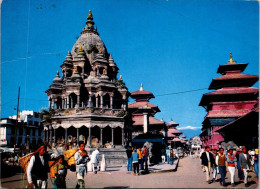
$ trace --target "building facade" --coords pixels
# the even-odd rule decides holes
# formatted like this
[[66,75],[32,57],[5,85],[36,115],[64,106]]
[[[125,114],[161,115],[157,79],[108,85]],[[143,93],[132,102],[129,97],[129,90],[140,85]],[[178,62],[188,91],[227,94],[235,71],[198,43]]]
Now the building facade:
[[[236,63],[233,59],[231,52],[230,54],[230,59],[226,65],[220,65],[217,72],[223,76],[213,79],[209,87],[209,90],[216,90],[209,93],[204,94],[199,105],[206,109],[207,113],[202,124],[202,133],[200,134],[202,141],[203,147],[208,146],[214,148],[218,148],[221,142],[227,142],[229,137],[225,134],[218,131],[226,125],[237,120],[252,111],[255,107],[258,102],[259,89],[252,87],[258,80],[258,76],[244,74],[242,73],[245,69],[249,63]],[[234,129],[229,135],[237,135],[238,131]]]
[[[18,118],[17,129],[16,142],[17,146],[21,145],[21,144],[29,146],[32,145],[37,145],[38,143],[42,141],[42,134],[43,128],[41,125],[41,120],[40,116],[38,112],[30,111],[21,111],[23,112],[19,112]],[[16,123],[16,115],[14,116],[10,116],[9,118],[5,118],[1,119],[0,136],[1,145],[13,146],[14,144],[15,131]]]

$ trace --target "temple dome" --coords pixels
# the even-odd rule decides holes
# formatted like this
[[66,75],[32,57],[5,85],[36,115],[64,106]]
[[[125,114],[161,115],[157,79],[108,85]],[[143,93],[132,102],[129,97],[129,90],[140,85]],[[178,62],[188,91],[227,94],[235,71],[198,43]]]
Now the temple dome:
[[94,51],[95,55],[101,47],[102,51],[102,54],[106,56],[107,56],[107,50],[103,42],[99,36],[97,34],[93,33],[83,33],[78,39],[74,45],[71,52],[72,52],[72,56],[75,57],[78,53],[80,46],[82,46],[84,51],[88,57],[89,58],[90,58],[89,53],[92,53],[90,52]]
[[[87,56],[90,61],[91,63],[95,57],[96,53],[103,54],[104,57],[108,58],[109,56],[106,49],[105,45],[102,40],[99,36],[97,29],[94,29],[94,25],[93,18],[91,11],[90,11],[87,19],[86,26],[87,27],[84,27],[80,37],[77,40],[73,47],[71,52],[73,57],[74,57],[78,54],[80,46],[81,47],[82,47]],[[93,54],[90,52],[94,52],[94,57],[90,54]]]

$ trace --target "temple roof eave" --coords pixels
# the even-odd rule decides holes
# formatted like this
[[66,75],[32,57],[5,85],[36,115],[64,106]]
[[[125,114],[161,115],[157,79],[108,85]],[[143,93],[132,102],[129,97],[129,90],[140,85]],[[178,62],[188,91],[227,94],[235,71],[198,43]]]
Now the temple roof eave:
[[219,65],[217,72],[218,73],[223,74],[227,72],[225,71],[238,71],[243,72],[249,63],[238,63],[234,64],[229,64],[223,65]]

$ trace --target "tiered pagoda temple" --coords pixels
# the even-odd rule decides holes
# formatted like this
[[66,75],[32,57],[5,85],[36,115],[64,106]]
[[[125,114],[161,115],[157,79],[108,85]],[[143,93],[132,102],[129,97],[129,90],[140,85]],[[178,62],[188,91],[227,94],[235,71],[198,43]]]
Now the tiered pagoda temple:
[[[221,142],[223,141],[227,142],[232,139],[231,135],[233,136],[237,135],[241,135],[242,130],[237,127],[232,127],[233,129],[231,133],[230,130],[228,135],[224,128],[220,133],[220,129],[227,125],[237,121],[237,120],[250,113],[257,105],[258,101],[259,89],[252,87],[258,80],[260,77],[253,75],[242,74],[246,67],[247,67],[248,63],[237,63],[233,59],[231,52],[230,54],[230,59],[226,65],[220,65],[217,72],[223,76],[213,79],[209,87],[209,90],[216,90],[209,93],[204,94],[199,105],[204,107],[208,113],[207,113],[202,124],[202,132],[200,135],[203,143],[203,147],[208,146],[214,148],[218,148]],[[248,121],[248,126],[244,125],[243,129],[251,132],[251,126]],[[254,124],[258,126],[258,117],[257,118],[257,123]]]
[[49,88],[46,92],[49,100],[49,107],[52,114],[50,122],[44,122],[45,140],[51,143],[67,142],[84,140],[89,149],[98,146],[102,148],[120,148],[124,149],[125,139],[130,131],[125,121],[126,110],[128,102],[128,98],[130,94],[121,77],[118,80],[117,75],[119,69],[113,59],[111,54],[109,54],[105,45],[99,36],[99,34],[94,27],[93,17],[91,11],[89,11],[86,24],[80,36],[74,45],[71,52],[69,52],[61,66],[62,76],[60,77],[58,72]]
[[155,98],[153,94],[153,93],[150,92],[143,89],[143,85],[141,84],[140,90],[132,92],[131,94],[131,98],[135,99],[136,102],[133,103],[128,105],[128,110],[132,116],[133,125],[133,129],[132,136],[133,139],[140,134],[143,134],[149,132],[156,132],[158,133],[165,130],[165,122],[154,118],[154,115],[158,112],[160,112],[160,109],[155,105],[149,102],[150,98]]
[[166,123],[167,129],[167,144],[171,146],[173,146],[173,144],[171,143],[177,142],[181,142],[181,139],[180,141],[179,136],[183,133],[175,128],[180,124],[174,122],[172,119],[170,122]]

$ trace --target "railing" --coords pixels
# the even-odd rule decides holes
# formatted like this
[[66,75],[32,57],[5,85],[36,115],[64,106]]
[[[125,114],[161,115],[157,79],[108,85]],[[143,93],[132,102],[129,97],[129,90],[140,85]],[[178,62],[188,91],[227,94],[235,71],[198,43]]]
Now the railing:
[[61,116],[75,114],[87,114],[91,113],[96,114],[113,115],[114,116],[123,117],[124,113],[124,110],[120,109],[107,109],[97,108],[93,108],[85,107],[87,108],[83,108],[61,109],[55,109],[54,112],[55,110],[54,116]]

